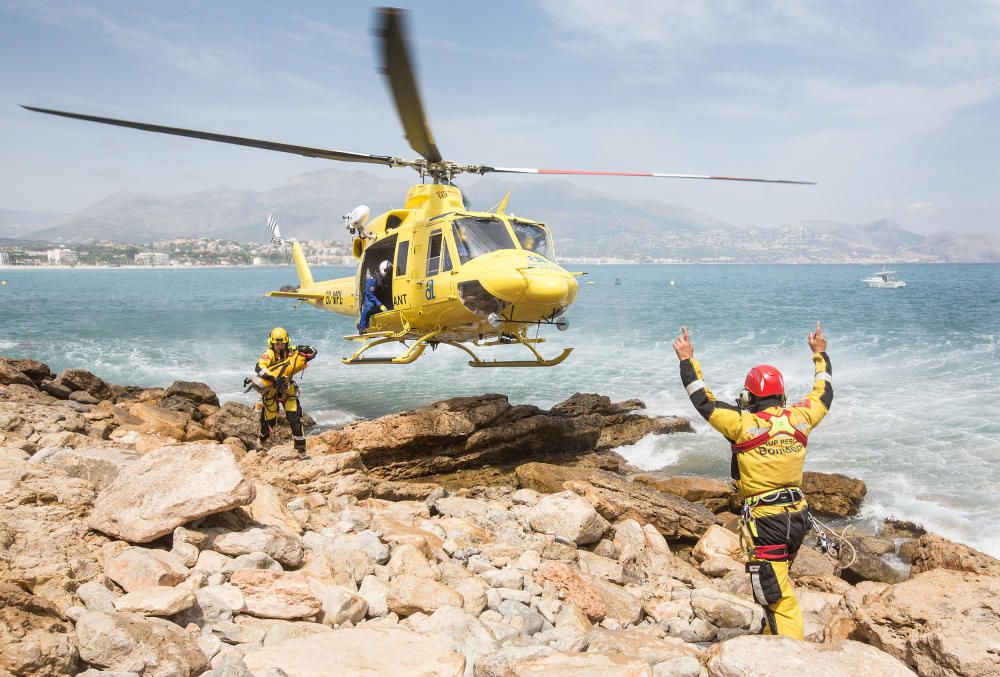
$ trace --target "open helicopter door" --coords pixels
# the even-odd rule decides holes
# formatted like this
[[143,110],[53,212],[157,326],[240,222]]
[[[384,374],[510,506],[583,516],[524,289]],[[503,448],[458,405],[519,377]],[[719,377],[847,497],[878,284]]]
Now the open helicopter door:
[[370,325],[373,330],[385,330],[390,323],[387,316],[394,311],[393,290],[395,285],[396,275],[395,270],[391,265],[384,280],[379,271],[380,265],[384,260],[393,263],[397,236],[391,235],[367,247],[364,251],[358,270],[356,285],[359,302],[358,306],[359,320],[361,310],[365,303],[365,284],[369,277],[374,276],[378,283],[375,293],[381,306],[385,307],[387,311],[381,312],[377,311],[371,318]]

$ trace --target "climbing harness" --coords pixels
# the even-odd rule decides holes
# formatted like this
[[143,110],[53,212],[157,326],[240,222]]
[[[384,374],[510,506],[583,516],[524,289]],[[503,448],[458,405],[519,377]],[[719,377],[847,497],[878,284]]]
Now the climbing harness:
[[[787,487],[745,499],[742,503],[738,535],[741,550],[748,559],[767,560],[782,560],[788,557],[787,545],[754,546],[754,540],[757,535],[756,521],[752,514],[752,508],[759,505],[769,506],[793,504],[804,498],[803,492],[797,487]],[[847,538],[848,525],[838,532],[814,517],[807,508],[806,515],[816,535],[815,547],[831,561],[836,569],[843,570],[851,567],[857,560],[856,548]]]

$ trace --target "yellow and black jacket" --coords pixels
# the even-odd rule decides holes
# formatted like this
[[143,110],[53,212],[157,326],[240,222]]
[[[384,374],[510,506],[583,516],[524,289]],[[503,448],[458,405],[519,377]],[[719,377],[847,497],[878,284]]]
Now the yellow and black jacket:
[[743,498],[753,497],[785,487],[798,487],[801,483],[808,436],[828,412],[833,399],[832,370],[829,357],[824,353],[814,353],[815,377],[813,389],[807,397],[800,402],[785,407],[776,405],[755,413],[718,401],[703,381],[700,365],[694,358],[680,362],[681,378],[692,403],[701,415],[730,442],[733,451],[731,473]]

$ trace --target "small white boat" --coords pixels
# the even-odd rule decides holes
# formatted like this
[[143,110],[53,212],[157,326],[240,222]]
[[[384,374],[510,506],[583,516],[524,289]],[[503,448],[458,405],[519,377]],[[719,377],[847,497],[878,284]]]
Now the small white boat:
[[862,281],[868,288],[902,288],[906,286],[905,282],[894,277],[896,271],[884,270],[869,277],[863,278]]

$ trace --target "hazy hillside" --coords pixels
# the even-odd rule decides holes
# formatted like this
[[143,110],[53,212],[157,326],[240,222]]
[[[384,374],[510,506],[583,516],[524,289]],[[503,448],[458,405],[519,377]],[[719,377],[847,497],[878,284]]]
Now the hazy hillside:
[[[727,260],[752,262],[879,261],[1000,261],[1000,236],[939,234],[929,237],[907,231],[895,222],[884,220],[861,224],[817,220],[777,225],[771,228],[739,229],[712,217],[681,206],[626,200],[558,179],[519,180],[501,176],[464,177],[459,181],[470,209],[487,210],[512,189],[507,211],[540,220],[552,225],[560,256],[614,258],[636,260]],[[129,193],[116,194],[74,215],[0,210],[0,238],[29,238],[70,244],[99,240],[142,243],[177,237],[205,237],[251,241],[267,241],[266,214],[275,213],[285,234],[303,239],[347,240],[340,216],[360,204],[368,204],[376,214],[401,205],[410,183],[407,177],[385,178],[362,171],[328,169],[294,177],[281,187],[261,192],[222,187],[191,194],[169,196]]]
[[67,215],[53,212],[40,212],[0,209],[0,237],[10,239],[19,238]]

